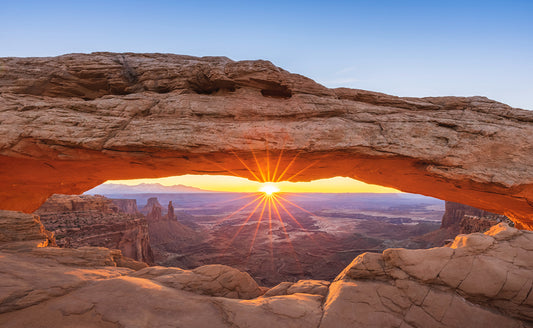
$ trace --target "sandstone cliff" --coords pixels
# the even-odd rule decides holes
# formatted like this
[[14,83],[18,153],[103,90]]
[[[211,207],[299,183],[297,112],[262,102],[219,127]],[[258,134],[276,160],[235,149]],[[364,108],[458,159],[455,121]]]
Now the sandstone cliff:
[[442,219],[441,228],[446,228],[450,227],[455,230],[459,231],[459,226],[465,215],[479,217],[491,218],[495,221],[503,219],[504,218],[500,215],[466,205],[454,202],[446,201],[445,204],[445,212]]
[[484,232],[490,229],[492,226],[502,222],[513,225],[511,220],[503,215],[500,215],[470,206],[453,202],[445,201],[445,212],[443,216],[440,229],[428,233],[414,238],[413,239],[417,246],[416,248],[426,248],[438,246],[442,246],[454,239],[459,234],[467,234],[477,232]]
[[207,235],[193,229],[178,222],[175,216],[171,201],[169,204],[167,214],[163,215],[163,208],[156,197],[151,197],[148,201],[145,207],[141,211],[146,214],[146,218],[150,240],[150,243],[155,255],[155,262],[159,264],[163,264],[170,258],[180,257],[186,250],[190,251],[191,245],[197,247],[206,241]]
[[462,234],[468,234],[476,232],[485,232],[489,230],[492,226],[496,225],[501,222],[501,221],[493,217],[480,217],[468,215],[464,215],[459,225],[460,228],[459,233]]
[[136,214],[129,214],[121,211],[115,202],[102,196],[92,196],[52,195],[35,213],[40,216],[45,227],[54,232],[59,246],[75,248],[83,246],[98,246],[121,250],[124,255],[133,259],[151,264],[154,260],[151,248],[147,224],[143,217],[135,210]]
[[3,209],[33,211],[53,193],[80,193],[107,180],[191,174],[235,174],[256,180],[242,163],[254,163],[254,156],[263,164],[283,152],[281,167],[286,167],[296,157],[285,175],[296,181],[336,176],[346,176],[368,182],[466,204],[509,216],[522,228],[533,228],[533,112],[513,108],[483,97],[448,97],[402,98],[362,90],[328,89],[300,75],[292,74],[265,61],[233,61],[224,57],[194,57],[165,54],[95,53],[91,54],[73,54],[50,58],[1,58],[2,74],[0,81],[0,167],[6,167],[0,178],[0,203]]
[[163,217],[163,208],[156,197],[151,197],[147,200],[147,204],[141,209],[141,213],[145,215],[149,220],[153,221],[157,220],[161,220]]
[[124,213],[131,214],[138,214],[139,212],[136,201],[135,199],[111,199],[114,205],[116,205],[119,210],[120,211]]
[[[177,268],[149,267],[139,262],[125,261],[121,255],[105,248],[91,247],[68,249],[53,247],[36,247],[33,234],[28,234],[29,244],[21,248],[24,240],[0,242],[0,326],[5,327],[161,327],[165,326],[194,327],[366,327],[414,327],[418,328],[437,327],[447,328],[528,327],[533,326],[533,258],[532,254],[533,232],[516,230],[501,223],[484,234],[459,235],[451,246],[422,250],[388,249],[381,254],[367,253],[359,256],[333,281],[304,280],[294,283],[283,283],[265,292],[248,274],[225,266],[211,265],[187,271]],[[35,225],[35,217],[27,214],[0,211],[0,225],[16,216],[22,224]],[[16,227],[5,223],[3,232],[10,236]]]

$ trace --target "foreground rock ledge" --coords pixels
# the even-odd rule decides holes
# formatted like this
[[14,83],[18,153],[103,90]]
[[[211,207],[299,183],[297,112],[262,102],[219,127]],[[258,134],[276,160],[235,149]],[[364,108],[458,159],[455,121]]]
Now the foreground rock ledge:
[[137,266],[140,262],[127,261],[118,253],[105,248],[87,247],[76,249],[63,249],[55,247],[36,247],[45,245],[37,237],[46,240],[47,236],[36,231],[26,234],[16,232],[16,227],[9,223],[15,215],[21,221],[39,227],[38,217],[26,214],[0,211],[0,218],[7,218],[4,231],[13,231],[13,237],[0,242],[0,327],[234,327],[378,327],[382,328],[395,327],[473,327],[533,327],[533,232],[517,230],[500,223],[484,234],[459,235],[450,246],[425,250],[389,249],[380,254],[366,253],[358,256],[331,284],[327,281],[305,280],[294,283],[284,282],[266,292],[247,274],[223,265],[210,265],[191,270],[172,268]]
[[458,202],[506,215],[516,221],[518,228],[533,228],[533,112],[513,108],[483,97],[448,97],[402,98],[362,90],[328,89],[305,77],[287,72],[265,61],[233,61],[224,57],[195,57],[164,54],[138,54],[95,53],[91,54],[73,54],[50,58],[0,58],[0,206],[4,209],[32,212],[53,193],[80,193],[110,179],[144,178],[186,174],[235,174],[254,179],[262,179],[258,171],[253,177],[242,162],[257,171],[253,154],[265,168],[266,158],[275,159],[283,151],[280,167],[284,168],[298,154],[283,178],[302,181],[335,176],[346,176],[372,183]]

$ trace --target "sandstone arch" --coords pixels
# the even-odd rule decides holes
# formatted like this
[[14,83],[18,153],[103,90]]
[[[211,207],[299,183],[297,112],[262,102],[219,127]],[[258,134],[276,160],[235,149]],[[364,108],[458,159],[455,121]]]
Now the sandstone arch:
[[510,216],[523,228],[533,229],[533,112],[514,108],[482,97],[401,98],[368,91],[345,89],[328,89],[305,77],[287,72],[265,61],[247,61],[235,62],[223,57],[195,57],[161,54],[132,54],[95,53],[66,55],[52,58],[0,58],[0,208],[32,212],[52,193],[80,193],[107,180],[188,174],[222,174],[227,169],[244,176],[251,177],[232,151],[245,161],[253,161],[253,154],[263,158],[267,148],[274,156],[284,149],[283,166],[299,154],[286,176],[290,176],[317,161],[296,179],[305,180],[336,176],[348,176],[367,182],[463,203]]

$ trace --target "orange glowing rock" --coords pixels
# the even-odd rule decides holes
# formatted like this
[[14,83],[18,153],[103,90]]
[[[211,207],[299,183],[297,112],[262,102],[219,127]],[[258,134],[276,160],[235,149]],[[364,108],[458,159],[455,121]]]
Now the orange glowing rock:
[[[96,53],[87,55],[75,54],[49,58],[2,58],[4,73],[0,87],[0,117],[2,136],[0,140],[0,208],[32,212],[53,193],[80,193],[108,180],[161,177],[188,174],[232,174],[256,180],[272,180],[268,172],[276,172],[279,180],[308,181],[314,179],[341,176],[466,204],[509,216],[521,228],[533,228],[533,112],[513,108],[483,97],[449,97],[403,98],[362,90],[328,89],[303,76],[289,73],[265,61],[235,61],[222,57],[197,58],[177,55]],[[270,163],[270,170],[258,170],[256,162]]]

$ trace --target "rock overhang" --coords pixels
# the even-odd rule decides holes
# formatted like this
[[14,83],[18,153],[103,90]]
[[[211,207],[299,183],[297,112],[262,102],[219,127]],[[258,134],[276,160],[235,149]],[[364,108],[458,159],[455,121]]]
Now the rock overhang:
[[362,181],[467,204],[509,216],[522,228],[533,228],[533,112],[513,108],[483,97],[451,97],[401,98],[368,91],[347,89],[328,89],[303,76],[287,72],[266,61],[232,61],[224,57],[197,57],[157,54],[133,54],[95,53],[66,55],[52,58],[1,58],[4,68],[0,80],[0,171],[2,178],[0,196],[3,209],[33,212],[51,193],[80,193],[110,179],[144,178],[188,174],[234,174],[255,179],[243,164],[276,159],[282,153],[281,168],[290,165],[285,177],[299,182],[336,176],[351,177]]

